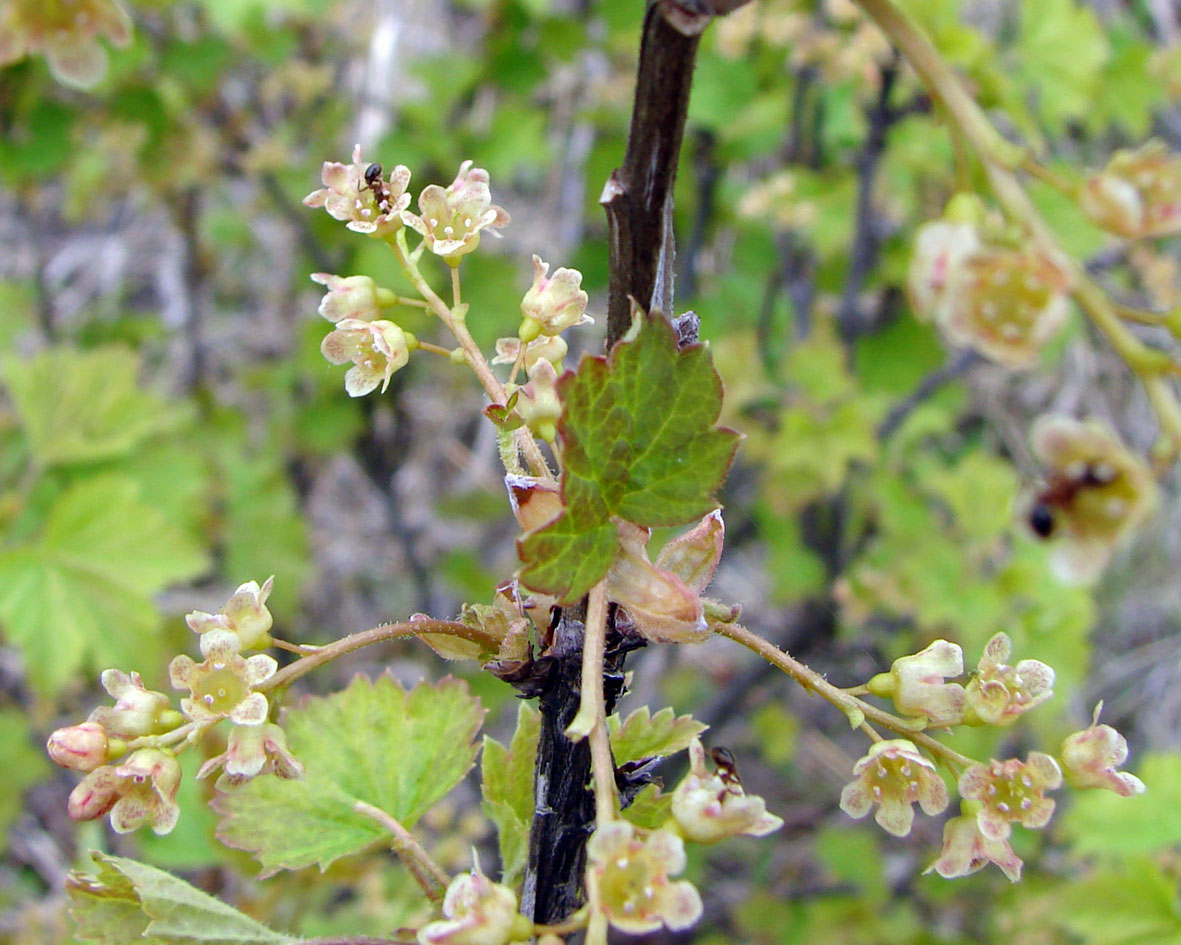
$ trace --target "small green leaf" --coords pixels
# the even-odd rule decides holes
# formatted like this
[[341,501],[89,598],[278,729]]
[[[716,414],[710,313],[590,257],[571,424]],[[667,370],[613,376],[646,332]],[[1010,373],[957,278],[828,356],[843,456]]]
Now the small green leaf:
[[531,589],[555,594],[565,601],[577,599],[608,571],[616,539],[609,520],[614,516],[642,526],[677,525],[692,522],[718,506],[713,494],[723,482],[740,439],[735,432],[715,426],[722,404],[722,385],[706,347],[697,344],[679,350],[670,324],[660,315],[647,316],[636,339],[618,344],[607,357],[584,357],[576,372],[564,375],[557,384],[564,409],[559,425],[563,464],[562,481],[563,515],[519,542],[523,582]]
[[168,584],[197,576],[208,566],[202,550],[185,533],[139,499],[138,485],[122,476],[106,475],[77,483],[59,496],[51,507],[39,536],[31,542],[0,552],[0,623],[23,652],[33,682],[43,691],[54,691],[85,664],[90,668],[142,665],[161,618],[151,598]]
[[687,749],[692,740],[709,727],[688,715],[676,716],[672,708],[668,707],[659,710],[655,716],[651,716],[648,706],[642,706],[630,714],[622,723],[618,714],[608,717],[608,726],[612,750],[617,764],[649,758],[667,756]]
[[508,749],[487,735],[484,739],[482,761],[482,789],[485,811],[496,824],[502,870],[501,882],[510,885],[515,883],[524,869],[527,860],[530,829],[534,814],[533,784],[535,759],[540,728],[540,714],[523,701],[519,704],[516,730]]
[[477,747],[473,741],[486,712],[464,682],[449,677],[435,684],[424,682],[407,692],[388,675],[373,681],[358,675],[345,690],[324,698],[313,698],[288,712],[283,722],[293,753],[306,767],[306,777],[295,781],[262,776],[213,802],[223,819],[217,835],[225,844],[253,852],[266,873],[318,864],[323,869],[340,857],[357,852],[386,836],[383,827],[353,809],[356,801],[364,801],[383,810],[408,828],[462,779],[474,763]]
[[1103,29],[1092,10],[1072,0],[1041,0],[1035,7],[1023,7],[1020,33],[1016,48],[1020,70],[1026,83],[1039,97],[1038,110],[1043,119],[1054,128],[1061,128],[1065,121],[1086,115],[1094,106],[1094,99],[1101,70],[1110,52]]
[[176,426],[184,414],[155,395],[138,389],[139,358],[133,352],[116,346],[81,352],[63,348],[49,349],[30,359],[5,358],[2,375],[36,458],[45,466],[91,461],[126,454],[151,435]]
[[622,811],[624,818],[639,827],[649,830],[659,829],[670,819],[672,794],[663,792],[657,784],[648,784],[637,794],[630,805]]
[[285,945],[295,939],[274,931],[228,905],[168,873],[130,859],[97,853],[92,854],[98,868],[93,876],[71,875],[66,888],[78,939],[109,945],[120,945],[140,941],[165,945]]

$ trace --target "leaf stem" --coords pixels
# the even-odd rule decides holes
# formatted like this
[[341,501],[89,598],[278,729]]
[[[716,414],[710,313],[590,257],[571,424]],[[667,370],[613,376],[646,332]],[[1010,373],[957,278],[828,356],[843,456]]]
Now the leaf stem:
[[374,820],[389,832],[392,838],[391,848],[405,864],[428,898],[435,902],[442,901],[451,879],[433,860],[413,835],[388,813],[359,799],[354,805],[354,810]]
[[597,824],[607,823],[615,818],[617,807],[614,763],[612,758],[607,727],[603,687],[603,674],[605,653],[607,593],[605,580],[597,583],[589,592],[583,642],[580,707],[577,714],[566,730],[567,737],[576,742],[589,735]]
[[425,634],[435,634],[455,636],[478,644],[493,653],[499,648],[499,641],[475,628],[461,622],[431,619],[416,619],[410,621],[390,623],[346,636],[305,655],[282,669],[269,679],[254,687],[255,691],[266,693],[286,686],[306,673],[347,653],[365,646],[389,640]]

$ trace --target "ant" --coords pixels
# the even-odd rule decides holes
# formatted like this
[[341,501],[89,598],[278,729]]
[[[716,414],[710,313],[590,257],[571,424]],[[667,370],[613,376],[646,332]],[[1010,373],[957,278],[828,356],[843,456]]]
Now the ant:
[[710,749],[710,756],[716,767],[717,776],[731,793],[742,793],[742,783],[737,771],[737,763],[732,753],[724,747],[718,746]]
[[372,163],[365,169],[364,176],[365,186],[374,192],[379,211],[383,214],[388,214],[392,209],[392,198],[388,185],[383,179],[383,169],[381,163]]
[[1072,476],[1065,471],[1059,472],[1050,478],[1046,487],[1037,495],[1028,515],[1029,526],[1038,537],[1045,539],[1051,537],[1057,526],[1055,510],[1072,505],[1079,493],[1089,488],[1100,488],[1114,483],[1119,473],[1107,463],[1087,463],[1080,473]]

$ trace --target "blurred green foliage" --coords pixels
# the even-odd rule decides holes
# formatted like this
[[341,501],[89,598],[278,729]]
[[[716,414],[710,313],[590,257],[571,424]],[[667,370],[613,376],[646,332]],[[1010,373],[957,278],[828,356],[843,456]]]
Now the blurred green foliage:
[[[624,148],[642,3],[482,0],[434,5],[422,24],[394,9],[390,25],[417,29],[398,70],[359,81],[380,31],[371,11],[323,0],[146,0],[133,6],[137,37],[89,93],[55,86],[38,57],[0,68],[0,219],[11,258],[0,286],[0,631],[22,667],[0,697],[0,826],[20,822],[22,792],[36,784],[65,799],[30,745],[98,700],[91,683],[106,666],[137,669],[162,686],[168,656],[191,646],[180,614],[224,599],[223,589],[276,574],[273,610],[294,639],[323,639],[351,631],[342,598],[370,599],[382,620],[425,599],[453,612],[511,571],[511,533],[488,507],[495,483],[440,483],[477,440],[479,398],[440,365],[412,365],[381,404],[349,401],[317,350],[325,329],[306,278],[311,271],[368,272],[399,289],[383,249],[298,206],[324,160],[345,160],[359,127],[382,129],[365,154],[413,168],[415,184],[449,181],[461,159],[475,158],[525,234],[464,264],[464,297],[481,344],[513,330],[533,251],[580,268],[601,312],[607,254],[598,194]],[[1000,435],[961,369],[894,420],[897,406],[951,360],[933,327],[914,319],[902,291],[912,234],[958,187],[982,184],[911,75],[846,3],[764,0],[712,26],[703,39],[677,192],[681,308],[695,308],[727,388],[722,421],[747,435],[727,502],[728,544],[753,576],[720,586],[756,590],[744,619],[769,634],[811,606],[832,624],[806,643],[838,683],[849,686],[938,636],[961,642],[970,665],[995,631],[1056,669],[1060,696],[1009,737],[974,733],[956,748],[982,755],[1051,743],[1083,724],[1097,609],[1091,591],[1057,583],[1042,548],[1014,522],[1031,471],[1019,448],[1028,416]],[[696,854],[691,868],[708,904],[698,943],[1167,943],[1179,940],[1177,754],[1159,751],[1135,763],[1150,792],[1136,799],[1089,795],[1067,801],[1047,836],[1024,837],[1028,881],[1015,889],[990,872],[952,883],[919,874],[939,845],[937,824],[897,843],[834,812],[843,772],[860,751],[841,728],[762,679],[713,724],[743,754],[743,771],[797,832]],[[1148,3],[906,1],[908,8],[998,121],[1062,174],[1076,175],[1177,117],[1179,58],[1156,41]],[[246,880],[258,865],[213,841],[206,788],[193,782],[177,837],[144,842],[137,855],[174,870],[218,869],[235,879],[204,884],[243,891],[241,907],[272,928],[304,934],[367,933],[421,920],[421,904],[399,869],[368,853],[315,878],[274,877],[264,894]],[[508,687],[476,683],[510,745],[485,741],[483,799],[509,876],[523,865],[532,715],[522,708],[514,737]],[[382,577],[335,574],[330,538],[375,516],[353,478],[329,483],[345,494],[332,525],[313,524],[313,500],[338,463],[361,472],[402,545],[375,564]],[[0,896],[20,942],[69,940],[65,927],[25,906],[54,892],[27,858],[11,860]],[[190,893],[142,865],[107,856],[96,869],[134,923]],[[742,667],[690,654],[661,675],[662,697],[687,714],[710,704]],[[1081,257],[1096,258],[1111,247],[1058,192],[1035,187],[1039,207]],[[180,274],[162,290],[147,272],[97,252],[109,233],[126,240],[125,259],[150,258],[164,232]],[[414,503],[392,486],[408,467],[434,484],[438,535],[406,513]],[[492,835],[442,805],[432,832],[459,837],[447,863],[469,863],[467,847]],[[71,278],[99,282],[75,298],[47,261],[79,240],[95,253]],[[1136,288],[1166,256],[1150,248],[1110,277]],[[667,814],[667,797],[647,788],[628,816],[654,826]],[[690,726],[671,711],[643,716],[680,747]],[[238,912],[219,916],[226,934],[263,933]],[[407,329],[428,336],[426,317],[401,309]],[[334,856],[377,836],[356,827]],[[1044,376],[1061,378],[1061,350],[1048,354]],[[414,447],[411,431],[447,444],[435,451]],[[126,224],[130,217],[154,222],[146,241]],[[384,120],[364,126],[358,116],[375,103]],[[58,837],[67,864],[76,837]]]

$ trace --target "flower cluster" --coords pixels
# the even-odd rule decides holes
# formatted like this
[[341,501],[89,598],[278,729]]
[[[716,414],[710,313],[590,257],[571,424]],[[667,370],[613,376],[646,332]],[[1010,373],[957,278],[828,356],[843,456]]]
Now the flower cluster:
[[[1013,882],[1019,880],[1023,863],[1009,844],[1013,822],[1032,830],[1046,826],[1055,810],[1055,802],[1045,795],[1067,781],[1079,788],[1105,788],[1126,797],[1145,790],[1138,777],[1118,770],[1127,757],[1127,742],[1112,727],[1098,724],[1099,706],[1089,728],[1065,738],[1058,758],[1033,750],[1024,761],[1014,758],[977,764],[953,752],[940,753],[938,744],[927,738],[922,744],[959,774],[955,785],[961,798],[961,814],[945,824],[941,856],[927,869],[948,878],[966,875],[994,862]],[[1054,670],[1039,660],[1023,659],[1011,665],[1012,642],[1005,633],[997,633],[989,640],[966,685],[945,681],[963,675],[963,655],[958,645],[939,639],[918,653],[896,659],[889,672],[877,675],[865,686],[872,694],[892,699],[899,712],[913,720],[915,728],[990,725],[1004,728],[1052,696]],[[860,820],[877,805],[876,821],[886,831],[900,837],[911,832],[915,801],[928,816],[942,812],[949,805],[949,793],[934,764],[908,739],[877,740],[853,768],[854,779],[841,791],[840,807],[849,815]]]
[[101,79],[107,69],[108,55],[97,39],[102,36],[118,47],[127,47],[131,42],[132,22],[118,0],[70,0],[66,2],[46,2],[42,0],[8,0],[0,6],[0,66],[13,62],[28,54],[41,53],[45,55],[51,72],[56,79],[65,84],[84,88],[93,85]]
[[925,224],[918,232],[908,278],[908,292],[917,314],[935,321],[954,345],[972,348],[1003,366],[1016,369],[1034,366],[1046,344],[1055,336],[1067,318],[1070,280],[1059,264],[1037,248],[987,241],[981,227],[973,221],[943,220]]
[[1061,578],[1086,582],[1098,576],[1121,541],[1148,518],[1157,504],[1157,491],[1149,467],[1125,447],[1111,430],[1097,420],[1078,421],[1063,417],[1052,416],[1039,419],[1031,435],[1033,452],[1046,469],[1046,482],[1029,509],[1029,525],[1038,537],[1055,540],[1051,561]]
[[166,694],[145,688],[140,675],[110,668],[102,673],[101,684],[115,701],[113,706],[95,707],[86,722],[56,730],[47,741],[48,754],[57,764],[87,774],[70,795],[67,812],[76,820],[90,820],[109,814],[115,831],[126,832],[147,824],[160,835],[172,830],[180,813],[175,800],[182,773],[172,746],[180,742],[180,751],[199,740],[217,721],[228,717],[234,724],[226,751],[202,765],[198,778],[223,768],[218,788],[231,788],[265,772],[286,778],[302,776],[303,766],[290,755],[283,730],[268,721],[268,701],[255,687],[274,674],[278,663],[265,653],[243,658],[241,650],[269,646],[272,617],[265,605],[273,583],[269,578],[262,586],[253,581],[241,584],[218,614],[194,611],[185,620],[198,635],[204,661],[199,664],[184,654],[174,658],[168,670],[175,688],[190,690],[177,712]]

